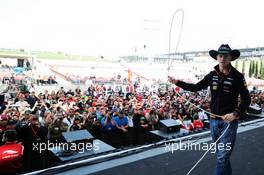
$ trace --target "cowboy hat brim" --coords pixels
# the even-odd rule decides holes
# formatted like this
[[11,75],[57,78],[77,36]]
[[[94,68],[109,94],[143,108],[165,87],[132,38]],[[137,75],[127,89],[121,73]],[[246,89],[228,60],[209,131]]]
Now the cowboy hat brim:
[[222,52],[224,51],[219,52],[215,50],[211,50],[209,51],[209,55],[216,60],[217,59],[217,55],[220,54],[225,54],[229,53],[231,55],[232,59],[231,61],[233,61],[237,59],[240,55],[240,51],[235,49],[233,50],[232,50],[229,52]]

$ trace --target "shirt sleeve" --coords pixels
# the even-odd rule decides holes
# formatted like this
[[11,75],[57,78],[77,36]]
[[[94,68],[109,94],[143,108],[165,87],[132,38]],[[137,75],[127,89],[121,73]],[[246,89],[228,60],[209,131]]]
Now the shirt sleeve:
[[182,88],[182,89],[194,92],[207,88],[210,84],[211,83],[212,75],[212,74],[210,73],[206,75],[202,80],[195,84],[183,82],[184,81],[178,81],[178,83],[176,85]]
[[240,79],[239,77],[239,82],[237,83],[238,89],[240,96],[241,102],[238,109],[239,111],[237,112],[241,112],[244,113],[248,108],[250,104],[251,100],[249,92],[247,88],[247,85],[244,77],[243,75]]

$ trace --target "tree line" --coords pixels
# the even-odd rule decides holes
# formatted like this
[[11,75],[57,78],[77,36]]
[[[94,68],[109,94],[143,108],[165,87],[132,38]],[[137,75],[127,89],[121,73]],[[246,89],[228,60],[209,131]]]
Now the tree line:
[[[244,59],[242,62],[242,68],[241,72],[245,74],[248,73],[246,74],[250,77],[264,79],[264,61],[262,60],[250,60],[249,65],[249,69],[246,70],[246,64]],[[239,61],[235,61],[235,68],[238,69],[239,69],[238,62]]]

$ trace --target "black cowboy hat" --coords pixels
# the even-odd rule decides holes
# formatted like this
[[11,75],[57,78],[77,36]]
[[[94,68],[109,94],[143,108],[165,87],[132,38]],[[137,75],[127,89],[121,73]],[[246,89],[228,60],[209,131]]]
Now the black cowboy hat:
[[209,53],[209,54],[212,58],[217,59],[217,55],[220,54],[230,54],[232,58],[231,62],[232,61],[233,61],[237,59],[240,55],[240,51],[235,49],[233,51],[228,44],[222,44],[218,49],[218,51],[214,50],[210,50]]

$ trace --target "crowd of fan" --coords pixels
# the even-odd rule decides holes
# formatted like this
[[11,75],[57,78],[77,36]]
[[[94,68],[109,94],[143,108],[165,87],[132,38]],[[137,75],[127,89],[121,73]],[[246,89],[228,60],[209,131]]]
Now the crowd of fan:
[[258,91],[254,90],[250,92],[251,100],[251,104],[252,106],[256,106],[262,109],[264,109],[264,93],[262,91]]
[[[78,88],[74,90],[65,90],[62,86],[58,92],[45,90],[43,93],[37,94],[34,91],[30,92],[24,89],[22,90],[5,91],[5,95],[1,95],[0,114],[0,137],[7,129],[16,129],[18,136],[17,140],[21,142],[25,148],[25,156],[28,156],[24,161],[24,169],[34,169],[34,164],[40,155],[36,154],[32,157],[32,143],[49,141],[52,142],[62,142],[62,132],[69,132],[83,129],[87,129],[93,136],[115,147],[122,147],[140,145],[149,142],[148,131],[159,129],[159,120],[166,119],[178,119],[184,123],[184,121],[203,121],[208,119],[208,115],[183,99],[187,99],[191,102],[208,111],[209,109],[209,104],[207,91],[201,91],[197,93],[192,93],[181,91],[182,97],[177,96],[175,89],[171,88],[164,92],[147,92],[134,93],[114,92],[111,87],[107,88],[103,85],[91,86],[85,92]],[[264,97],[263,93],[251,93],[252,97],[256,103],[263,107],[263,101]],[[191,129],[189,125],[185,124],[185,129]],[[38,163],[35,169],[41,168]],[[4,144],[0,140],[0,145]]]

